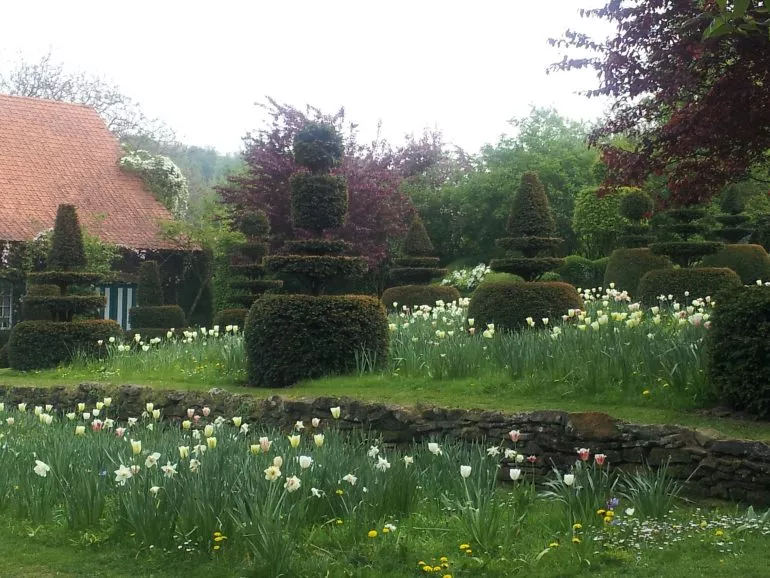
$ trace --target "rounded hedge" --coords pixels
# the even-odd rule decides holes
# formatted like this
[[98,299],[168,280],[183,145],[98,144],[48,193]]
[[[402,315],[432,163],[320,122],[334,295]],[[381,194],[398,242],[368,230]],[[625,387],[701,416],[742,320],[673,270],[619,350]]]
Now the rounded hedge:
[[260,387],[286,387],[301,380],[349,372],[356,369],[357,360],[364,357],[376,366],[386,363],[388,352],[388,320],[384,307],[377,298],[357,295],[315,297],[306,295],[265,295],[252,306],[246,319],[244,331],[244,344],[247,361],[248,384]]
[[327,172],[339,164],[344,151],[341,137],[333,126],[327,123],[309,122],[295,136],[293,142],[294,157],[297,164],[307,168],[316,173],[321,172]]
[[32,321],[21,321],[11,331],[8,345],[9,367],[18,370],[29,370],[50,368],[71,360],[75,354],[80,352],[90,355],[97,355],[101,347],[97,341],[107,342],[109,338],[122,335],[122,328],[113,320],[87,320],[74,322]]
[[447,269],[431,267],[398,267],[390,270],[389,275],[390,286],[394,286],[418,284],[428,284],[434,279],[442,277],[447,274]]
[[307,229],[319,235],[326,229],[336,229],[342,227],[346,219],[348,208],[348,194],[346,181],[344,177],[324,174],[320,175],[304,173],[296,173],[291,178],[291,201],[293,225],[298,228]]
[[607,257],[593,261],[581,256],[572,255],[565,258],[563,264],[555,272],[559,274],[560,278],[564,281],[580,288],[596,288],[603,286],[605,273],[610,258]]
[[129,310],[129,316],[130,324],[133,329],[156,328],[178,328],[185,327],[187,323],[184,312],[179,305],[168,305],[166,306],[160,306],[146,307],[144,306],[134,307]]
[[223,331],[225,327],[232,325],[238,326],[241,330],[244,326],[245,320],[248,313],[248,309],[242,308],[235,308],[231,309],[224,309],[217,312],[213,320],[213,325],[220,325],[220,331]]
[[659,303],[658,297],[662,295],[672,295],[674,299],[680,303],[689,303],[695,299],[709,296],[715,297],[725,291],[739,287],[743,285],[739,276],[729,268],[680,268],[669,270],[653,270],[644,275],[640,281],[635,297],[646,305],[653,306]]
[[603,283],[603,287],[609,287],[611,283],[615,283],[615,288],[633,295],[636,291],[642,277],[650,271],[661,269],[670,269],[674,268],[669,260],[664,257],[656,255],[646,248],[634,248],[632,249],[618,249],[613,252],[607,263]]
[[484,282],[473,292],[467,316],[474,319],[477,327],[483,328],[490,323],[494,323],[496,330],[514,330],[527,326],[526,318],[531,317],[539,323],[542,318],[559,319],[570,309],[583,308],[583,302],[574,286],[564,282],[532,282],[526,283],[504,282]]
[[707,367],[709,382],[720,399],[735,409],[749,411],[763,418],[770,418],[770,287],[751,286],[725,293],[716,305],[709,334],[707,352]]
[[726,267],[736,272],[740,277],[742,282],[747,285],[754,284],[757,280],[770,281],[770,257],[761,245],[747,244],[739,244],[735,245],[727,245],[718,253],[704,257],[702,267]]
[[656,255],[669,257],[673,262],[678,264],[682,267],[689,267],[694,265],[707,255],[714,254],[718,252],[724,248],[724,243],[709,241],[673,241],[669,242],[655,243],[650,246],[650,250]]
[[450,303],[460,299],[460,293],[456,288],[448,286],[436,285],[405,285],[387,289],[383,292],[382,301],[386,308],[392,308],[394,302],[399,304],[399,307],[403,305],[409,307],[425,305],[435,306],[436,302],[440,300],[446,303]]

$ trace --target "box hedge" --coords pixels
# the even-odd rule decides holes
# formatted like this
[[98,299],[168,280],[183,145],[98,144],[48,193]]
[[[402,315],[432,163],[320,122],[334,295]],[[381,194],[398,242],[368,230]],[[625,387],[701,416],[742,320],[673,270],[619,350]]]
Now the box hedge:
[[603,284],[604,287],[609,287],[611,283],[615,283],[615,288],[622,291],[626,291],[630,294],[634,295],[641,279],[647,272],[659,269],[673,269],[672,263],[664,257],[656,255],[646,248],[626,248],[615,250],[609,258],[606,267]]
[[386,362],[388,351],[388,321],[384,307],[377,298],[357,295],[340,296],[266,295],[254,303],[247,317],[244,330],[248,380],[250,385],[262,387],[286,387],[301,380],[349,372],[356,369],[357,357],[364,355],[379,366]]
[[485,328],[488,323],[494,323],[497,330],[513,330],[527,326],[526,318],[531,317],[539,323],[542,318],[559,319],[570,309],[583,308],[583,303],[574,286],[561,282],[529,282],[525,283],[503,282],[484,282],[476,289],[471,300],[467,317],[474,318],[476,327]]
[[154,328],[164,328],[162,329],[186,327],[187,323],[184,312],[179,305],[167,305],[165,306],[142,306],[134,307],[129,310],[129,318],[131,327],[135,329]]
[[106,341],[111,337],[119,336],[123,333],[120,325],[111,320],[88,320],[71,322],[37,321],[22,321],[12,328],[8,344],[9,366],[17,370],[29,370],[50,368],[69,361],[79,352],[95,355],[99,352],[98,340]]
[[770,257],[761,245],[749,244],[738,244],[736,245],[727,245],[723,250],[716,254],[704,257],[702,263],[703,267],[726,267],[731,269],[739,275],[745,285],[754,284],[757,280],[770,281]]
[[435,306],[436,301],[440,300],[449,303],[460,299],[460,293],[456,288],[448,286],[436,285],[405,285],[387,289],[383,292],[382,301],[386,308],[392,308],[395,301],[400,306],[404,305],[411,308],[414,306],[426,305]]
[[708,336],[707,363],[709,381],[720,400],[738,410],[748,411],[766,419],[770,417],[770,287],[744,287],[723,294],[717,304],[712,319],[712,327]]
[[244,326],[246,317],[248,313],[248,309],[242,308],[234,308],[232,309],[225,309],[218,312],[215,316],[213,321],[213,325],[220,325],[220,331],[224,331],[225,326],[236,325],[242,330]]
[[682,268],[670,270],[656,270],[648,272],[641,280],[635,295],[637,299],[646,305],[653,306],[659,303],[659,295],[672,295],[674,299],[680,303],[688,303],[697,298],[709,297],[716,297],[726,290],[734,289],[743,286],[740,278],[733,270],[726,268]]

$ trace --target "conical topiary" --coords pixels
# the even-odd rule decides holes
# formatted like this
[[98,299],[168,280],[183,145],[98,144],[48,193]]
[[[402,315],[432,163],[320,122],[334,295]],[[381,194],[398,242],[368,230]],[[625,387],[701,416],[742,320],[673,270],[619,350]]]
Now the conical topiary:
[[519,275],[527,281],[537,280],[543,273],[554,270],[563,264],[563,259],[552,258],[553,251],[561,244],[562,240],[555,236],[555,224],[545,190],[536,173],[528,172],[523,175],[518,193],[514,197],[507,227],[509,237],[497,239],[497,244],[511,255],[506,258],[493,260],[490,265],[494,271]]
[[265,271],[264,259],[268,255],[269,247],[268,240],[270,232],[270,227],[267,215],[264,211],[259,210],[247,213],[242,217],[240,226],[241,230],[247,238],[246,242],[234,247],[231,259],[231,271],[234,277],[230,285],[236,291],[231,300],[248,308],[259,296],[268,291],[279,289],[283,284],[281,280],[264,279]]
[[481,328],[490,323],[499,330],[511,330],[528,326],[527,318],[539,320],[565,314],[568,309],[582,308],[582,301],[575,287],[567,283],[555,282],[532,282],[546,272],[558,268],[565,260],[550,256],[562,240],[554,236],[555,224],[544,188],[537,175],[532,172],[523,174],[518,192],[514,198],[507,228],[510,237],[498,239],[498,245],[513,255],[507,258],[491,260],[490,266],[494,271],[516,274],[530,282],[520,283],[513,281],[489,282],[481,283],[472,296],[468,314]]
[[79,223],[75,206],[70,204],[61,204],[58,208],[54,229],[51,249],[48,260],[48,269],[54,271],[74,271],[85,267],[86,259],[82,231]]
[[387,359],[388,341],[388,324],[384,308],[377,298],[360,295],[331,296],[321,295],[331,279],[366,272],[366,262],[362,258],[342,255],[351,249],[349,244],[332,236],[344,224],[347,214],[347,185],[345,177],[329,174],[340,162],[343,150],[340,137],[332,126],[310,122],[294,138],[295,162],[306,170],[295,173],[291,180],[293,226],[311,233],[312,238],[287,242],[285,249],[289,254],[270,256],[265,261],[268,271],[294,276],[304,284],[310,295],[266,294],[253,303],[245,322],[244,339],[249,384],[265,387],[284,387],[303,379],[352,371],[358,363],[378,368]]
[[389,288],[383,293],[382,298],[384,304],[389,307],[395,302],[411,307],[415,305],[435,305],[437,300],[449,302],[459,299],[460,295],[456,289],[435,285],[428,285],[432,280],[446,275],[447,269],[438,267],[440,259],[431,255],[433,251],[432,243],[422,221],[417,217],[413,221],[407,233],[404,243],[404,257],[394,259],[394,266],[389,273]]
[[744,211],[746,205],[744,196],[739,191],[729,188],[721,195],[720,202],[720,207],[724,214],[716,216],[716,221],[722,226],[718,230],[714,231],[714,235],[720,239],[728,243],[737,243],[750,238],[754,231],[748,224],[751,218]]

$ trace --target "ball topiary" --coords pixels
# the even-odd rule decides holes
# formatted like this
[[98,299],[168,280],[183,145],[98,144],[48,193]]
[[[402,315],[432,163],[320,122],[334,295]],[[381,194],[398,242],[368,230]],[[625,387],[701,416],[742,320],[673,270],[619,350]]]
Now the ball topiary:
[[718,253],[704,257],[701,263],[703,267],[726,267],[736,272],[740,277],[742,282],[747,285],[754,284],[757,280],[770,281],[770,257],[761,245],[744,244],[727,245]]
[[62,204],[58,206],[50,253],[48,257],[47,268],[52,271],[67,271],[81,269],[87,264],[82,233],[78,219],[75,206],[70,204]]
[[574,286],[561,282],[537,282],[523,283],[501,282],[483,282],[472,295],[467,317],[474,318],[476,326],[483,327],[492,322],[497,330],[514,330],[527,326],[527,317],[531,317],[540,324],[542,318],[558,319],[570,309],[578,309],[583,307],[583,303]]
[[386,308],[392,308],[394,303],[398,303],[399,307],[403,305],[411,308],[415,306],[426,305],[434,306],[438,300],[448,303],[459,300],[461,295],[456,288],[448,286],[436,285],[405,285],[387,289],[383,292],[382,301]]
[[355,369],[357,359],[365,359],[379,368],[388,358],[388,321],[383,305],[374,297],[353,295],[343,296],[265,295],[251,307],[245,323],[245,341],[248,381],[250,385],[262,387],[285,387],[304,379],[311,379],[331,374],[345,373]]
[[697,298],[716,297],[725,291],[739,287],[743,285],[739,276],[729,268],[681,268],[669,270],[653,270],[644,275],[640,281],[635,297],[646,305],[651,306],[658,304],[660,296],[672,295],[674,299],[680,303],[688,303]]
[[638,223],[653,210],[654,205],[653,201],[647,193],[640,189],[631,189],[621,199],[619,205],[619,211],[622,216],[633,222]]
[[341,137],[334,127],[328,123],[308,122],[295,136],[293,142],[293,149],[295,161],[298,165],[305,167],[315,173],[327,172],[339,164],[343,154],[343,146]]
[[153,307],[163,305],[163,296],[158,265],[156,261],[149,260],[141,263],[138,273],[137,300],[139,306],[146,307]]
[[244,213],[240,219],[240,229],[248,238],[263,238],[268,236],[270,232],[270,227],[267,215],[264,211],[260,210]]
[[214,325],[219,325],[221,331],[228,326],[236,326],[241,329],[244,327],[245,319],[248,313],[248,309],[237,308],[232,309],[225,309],[218,312],[215,316],[213,322]]
[[631,296],[635,294],[641,278],[649,271],[660,269],[670,269],[674,268],[669,260],[664,257],[656,255],[646,248],[633,248],[631,249],[619,249],[614,251],[607,262],[603,281],[603,287],[609,287],[611,283],[615,283],[615,288],[622,291],[627,291]]
[[707,344],[707,368],[709,381],[719,399],[736,409],[752,412],[765,419],[770,418],[770,288],[751,286],[724,293],[718,302],[711,320],[712,324]]

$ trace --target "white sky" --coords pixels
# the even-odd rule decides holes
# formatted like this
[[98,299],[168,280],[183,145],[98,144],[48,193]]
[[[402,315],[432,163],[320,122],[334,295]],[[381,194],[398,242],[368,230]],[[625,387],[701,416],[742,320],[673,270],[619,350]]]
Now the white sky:
[[214,146],[222,152],[238,152],[244,133],[259,126],[263,115],[255,105],[268,95],[299,107],[309,103],[331,112],[345,105],[349,119],[360,124],[363,136],[372,136],[379,119],[386,137],[400,143],[402,135],[435,126],[443,130],[446,139],[472,152],[510,130],[506,120],[527,114],[531,104],[555,106],[565,116],[590,119],[600,116],[608,103],[574,94],[577,90],[596,87],[593,72],[545,73],[546,65],[561,59],[561,53],[546,43],[569,27],[591,31],[607,31],[601,24],[579,18],[577,10],[602,5],[603,0],[386,0],[240,0],[166,0],[119,2],[112,0],[0,0],[0,62],[6,66],[21,54],[33,61],[49,51],[70,70],[101,74],[141,104],[147,114],[165,120],[185,143]]

